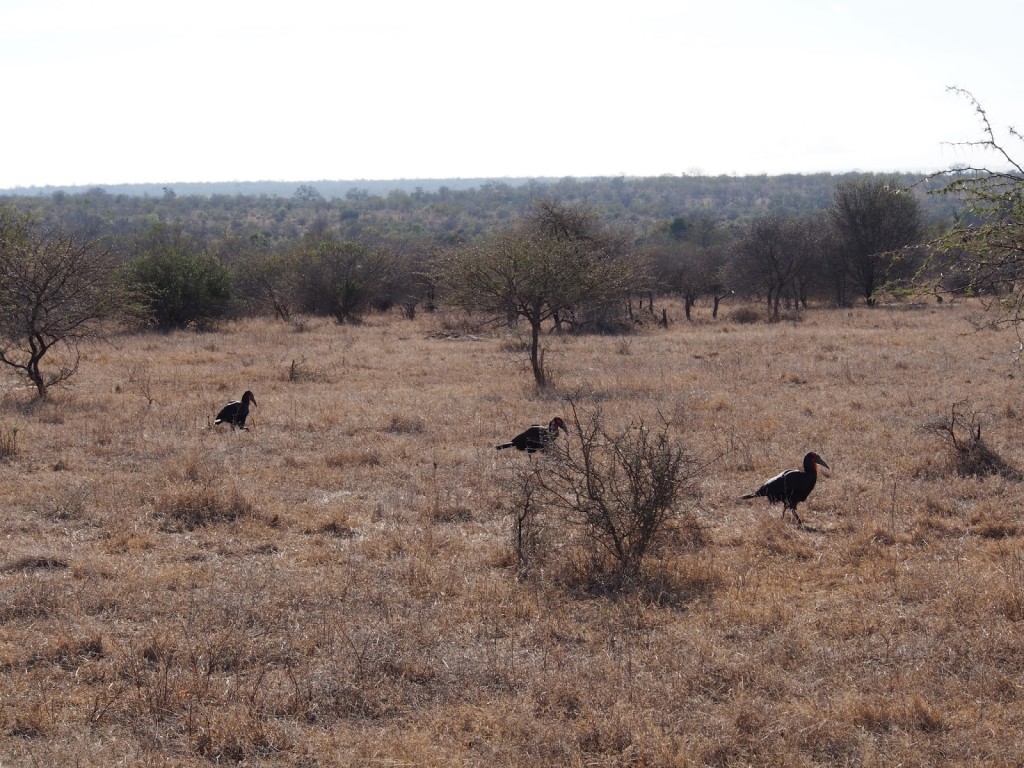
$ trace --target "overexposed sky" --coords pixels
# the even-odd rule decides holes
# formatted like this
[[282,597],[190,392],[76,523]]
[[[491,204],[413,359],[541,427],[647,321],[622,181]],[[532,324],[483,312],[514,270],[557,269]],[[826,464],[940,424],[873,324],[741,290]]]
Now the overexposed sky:
[[725,174],[938,170],[976,159],[948,143],[981,138],[980,124],[969,102],[945,89],[955,85],[975,93],[997,130],[1024,123],[1024,86],[1021,82],[1024,5],[1020,0],[635,0],[521,0],[501,4],[466,0],[156,0],[0,0],[0,69],[4,74],[0,143],[0,189],[21,186],[212,181]]

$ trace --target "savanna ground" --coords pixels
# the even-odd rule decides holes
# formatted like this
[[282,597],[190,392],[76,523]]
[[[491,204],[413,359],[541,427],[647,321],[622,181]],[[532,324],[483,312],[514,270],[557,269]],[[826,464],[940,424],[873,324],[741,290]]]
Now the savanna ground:
[[[545,395],[535,392],[520,341],[504,333],[471,336],[452,316],[374,317],[358,328],[311,320],[303,328],[262,320],[242,321],[208,334],[128,335],[89,350],[78,377],[40,404],[13,378],[1,400],[0,448],[15,449],[0,467],[0,766],[383,765],[387,766],[1018,765],[1024,762],[1024,554],[1024,483],[1011,472],[980,478],[954,472],[951,441],[926,427],[968,399],[987,446],[1014,468],[1024,469],[1015,334],[972,328],[967,306],[950,304],[909,309],[816,310],[785,323],[683,322],[622,337],[549,337],[547,358],[556,386]],[[530,459],[493,445],[566,410],[565,391],[613,423],[664,415],[687,450],[709,465],[692,513],[703,527],[704,545],[662,550],[651,564],[666,595],[658,600],[648,588],[615,595],[589,593],[550,573],[516,578],[507,511],[516,468]],[[737,498],[810,450],[819,451],[831,466],[802,510],[803,531],[762,500]],[[258,399],[249,433],[207,427],[216,409],[249,387]]]

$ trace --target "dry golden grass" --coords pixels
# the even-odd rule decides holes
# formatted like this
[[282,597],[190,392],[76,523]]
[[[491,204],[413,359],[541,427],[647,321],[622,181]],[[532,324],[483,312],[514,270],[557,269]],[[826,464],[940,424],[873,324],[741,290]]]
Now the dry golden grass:
[[[1012,333],[971,332],[965,306],[813,312],[800,321],[768,325],[700,320],[620,338],[549,338],[547,356],[557,387],[538,395],[514,338],[459,336],[451,319],[378,317],[357,328],[310,320],[301,329],[268,321],[243,321],[212,334],[133,335],[91,350],[77,379],[41,404],[17,381],[7,380],[0,434],[18,436],[0,461],[0,765],[413,765],[436,766],[1020,765],[1024,760],[1024,553],[1024,485],[1011,477],[956,475],[951,447],[922,426],[966,398],[984,417],[985,444],[1012,468],[1024,469],[1018,420],[1020,388]],[[517,581],[506,505],[514,467],[528,457],[492,448],[525,426],[565,412],[564,392],[614,418],[668,416],[688,450],[710,463],[698,511],[705,546],[664,556],[655,566],[672,599],[653,599],[651,591],[587,598],[542,575]],[[763,501],[737,498],[811,449],[832,466],[802,510],[804,531]],[[218,408],[249,388],[258,398],[248,432],[208,427]]]

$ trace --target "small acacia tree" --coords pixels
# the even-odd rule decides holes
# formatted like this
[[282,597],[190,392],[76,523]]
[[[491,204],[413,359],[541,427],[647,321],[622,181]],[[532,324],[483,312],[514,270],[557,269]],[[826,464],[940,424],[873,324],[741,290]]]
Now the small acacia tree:
[[440,260],[440,281],[450,302],[469,310],[483,313],[496,323],[525,320],[530,326],[530,362],[536,384],[543,388],[548,382],[540,341],[544,322],[561,320],[568,312],[597,311],[617,303],[623,306],[629,293],[646,283],[646,272],[621,235],[601,229],[592,213],[541,200],[530,216],[507,231],[451,251]]
[[[115,265],[109,246],[100,241],[84,239],[73,233],[41,230],[30,217],[8,206],[0,206],[0,362],[27,377],[35,387],[39,398],[45,398],[51,386],[69,379],[77,372],[80,359],[79,345],[85,340],[104,338],[107,322],[122,315],[128,307],[127,295],[113,279]],[[44,369],[43,361],[57,347],[67,352],[54,367]]]

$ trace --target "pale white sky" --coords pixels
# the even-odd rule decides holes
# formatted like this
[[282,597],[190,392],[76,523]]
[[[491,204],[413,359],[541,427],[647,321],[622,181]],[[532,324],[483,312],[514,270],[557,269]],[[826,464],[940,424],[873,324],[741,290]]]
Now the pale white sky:
[[0,187],[145,182],[359,179],[791,173],[940,170],[972,158],[945,143],[980,138],[980,125],[968,101],[945,90],[953,84],[974,92],[998,130],[1023,123],[1024,3],[1019,0],[645,0],[522,0],[502,4],[473,0],[164,0],[0,0],[0,69],[4,74],[0,143]]

